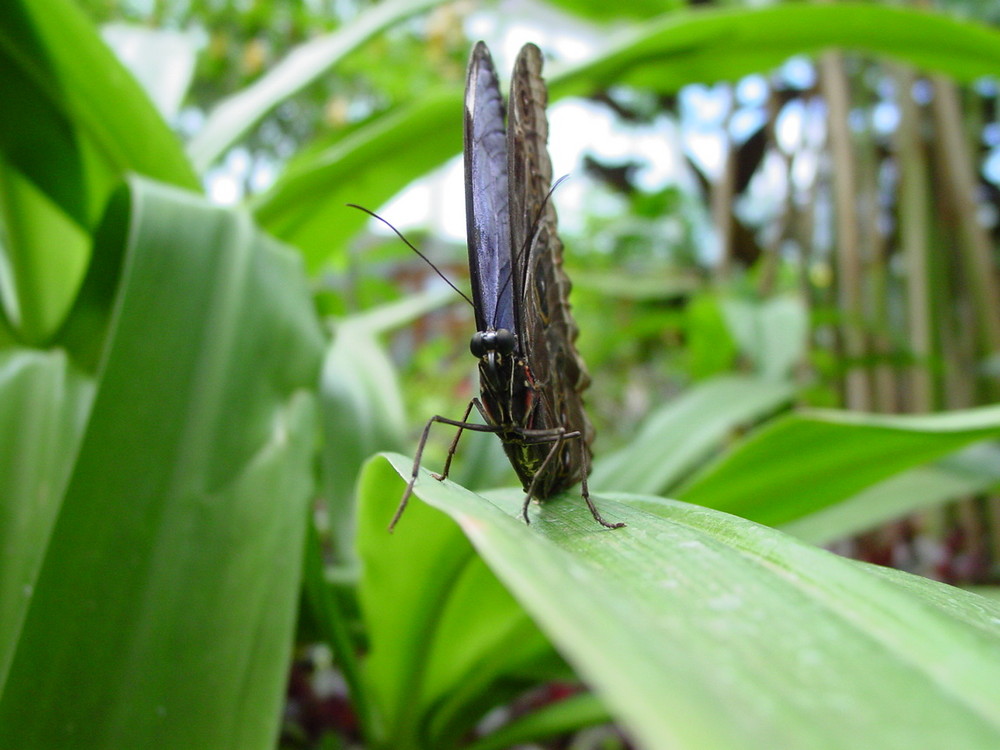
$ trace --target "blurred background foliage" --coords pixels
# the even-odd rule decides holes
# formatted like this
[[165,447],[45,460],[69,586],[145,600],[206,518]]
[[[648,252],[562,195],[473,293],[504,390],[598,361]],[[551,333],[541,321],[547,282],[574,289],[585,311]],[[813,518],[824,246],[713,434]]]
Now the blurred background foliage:
[[[794,405],[892,415],[993,405],[1000,391],[1000,291],[996,250],[1000,232],[1000,90],[995,76],[1000,13],[994,1],[829,5],[822,24],[805,4],[722,2],[432,1],[369,3],[352,0],[78,0],[77,5],[139,80],[188,155],[152,149],[149,168],[124,158],[100,173],[97,158],[80,157],[80,173],[96,173],[82,197],[49,195],[65,211],[45,227],[60,238],[59,281],[32,289],[32,269],[5,255],[3,343],[66,345],[81,368],[96,370],[96,344],[78,348],[80,321],[63,327],[87,273],[91,233],[118,177],[133,170],[182,186],[201,187],[214,204],[248,208],[264,231],[296,248],[306,263],[311,304],[333,333],[322,364],[318,418],[329,447],[319,455],[317,528],[333,567],[309,570],[283,743],[289,747],[333,747],[377,725],[346,693],[328,652],[305,644],[361,636],[332,633],[310,582],[332,576],[337,606],[356,609],[355,503],[360,465],[377,450],[411,451],[418,425],[433,413],[457,418],[478,387],[468,347],[473,312],[396,238],[343,203],[362,203],[394,222],[458,286],[468,285],[461,196],[454,159],[461,147],[461,93],[470,43],[486,37],[505,72],[518,45],[532,39],[546,52],[554,160],[572,178],[556,193],[581,353],[593,377],[586,404],[597,429],[595,486],[657,493],[700,492],[698,471],[720,448],[737,444],[749,427]],[[845,523],[851,533],[822,540],[844,554],[960,584],[995,584],[1000,553],[1000,510],[993,444],[953,457],[955,475],[975,477],[917,512],[883,525]],[[652,486],[641,486],[655,467],[636,470],[635,438],[649,435],[681,394],[709,393],[733,373],[775,384],[776,390],[747,395],[743,413],[720,426],[712,447]],[[495,439],[470,435],[457,459],[453,479],[472,490],[510,484],[512,476]],[[560,659],[551,654],[544,684],[506,707],[510,718],[552,703],[553,674],[579,689]],[[33,190],[6,171],[6,237],[21,240],[11,197]],[[573,747],[622,746],[618,730],[604,729]],[[424,455],[428,466],[439,467],[451,436],[439,434]],[[608,718],[605,711],[582,703],[576,727]],[[709,422],[714,398],[693,398]],[[695,435],[700,411],[684,422]]]
[[[984,290],[959,274],[971,270],[997,232],[996,203],[1000,158],[995,119],[996,86],[985,78],[963,90],[857,54],[836,57],[832,52],[815,64],[800,58],[776,73],[711,86],[690,85],[680,98],[616,86],[593,92],[588,99],[611,114],[620,128],[654,124],[688,160],[682,175],[651,186],[637,174],[650,165],[640,146],[617,158],[584,152],[571,176],[586,185],[574,194],[574,220],[564,231],[576,288],[574,302],[587,361],[598,374],[591,399],[603,434],[625,434],[650,405],[696,379],[734,368],[739,353],[735,343],[721,344],[708,300],[724,281],[728,293],[753,296],[791,290],[810,304],[810,367],[800,373],[811,403],[890,411],[988,403],[995,384],[995,282],[983,277]],[[207,183],[225,200],[259,194],[270,188],[277,173],[362,129],[388,112],[399,112],[435,91],[461,86],[468,46],[468,18],[482,25],[495,12],[488,5],[442,3],[428,15],[398,25],[338,62],[336,75],[324,75],[270,112],[241,141],[216,158]],[[366,7],[360,3],[87,2],[82,5],[98,23],[128,23],[185,34],[198,50],[191,87],[173,122],[181,132],[195,133],[216,104],[255,81],[301,43],[350,24]],[[430,273],[399,242],[367,242],[324,249],[323,265],[339,272],[320,277],[319,302],[327,312],[343,315],[396,299],[402,291],[430,284]],[[581,2],[528,5],[503,13],[492,35],[525,34],[563,10],[562,24],[590,35],[662,12],[664,4],[630,5],[625,17]],[[401,333],[397,359],[412,383],[438,373],[444,341],[465,338],[468,318],[461,309],[423,322],[416,332]],[[464,275],[464,247],[415,230],[414,237],[452,279]],[[937,237],[954,244],[955,252],[925,257],[921,279],[906,260]],[[925,330],[937,304],[953,315],[977,316],[982,334],[939,316],[940,331]],[[946,9],[991,23],[990,3],[944,3]],[[943,351],[958,329],[965,330],[974,349]],[[962,387],[948,387],[945,374],[969,375]],[[958,232],[956,220],[974,215],[973,227]],[[427,413],[429,404],[411,403],[410,414]],[[411,398],[433,389],[406,389]],[[966,300],[977,309],[960,311]]]
[[[583,356],[596,376],[588,399],[603,451],[618,445],[652,407],[702,379],[727,371],[765,371],[773,352],[754,352],[753,331],[732,325],[778,295],[798,299],[808,313],[805,353],[786,374],[795,377],[801,403],[889,412],[923,411],[991,403],[998,393],[1000,316],[995,269],[1000,153],[996,82],[975,76],[966,86],[859,53],[828,52],[815,59],[796,58],[773,72],[661,91],[612,85],[591,90],[585,112],[597,123],[606,116],[620,132],[642,133],[615,154],[586,149],[571,170],[573,190],[563,224]],[[483,27],[496,40],[533,35],[549,47],[549,70],[558,68],[567,37],[592,50],[598,38],[669,11],[660,1],[611,10],[600,3],[516,3],[511,6],[424,2],[430,11],[396,24],[339,60],[334,75],[320,75],[269,111],[243,138],[215,156],[206,175],[210,193],[228,201],[266,196],[259,213],[268,225],[267,195],[301,164],[311,167],[336,145],[438,94],[461,87],[471,31]],[[85,2],[81,3],[94,20],[183,33],[197,52],[191,86],[172,120],[181,133],[196,134],[220,103],[254,83],[302,44],[351,25],[369,6],[361,2]],[[401,244],[373,225],[374,236],[338,244],[335,229],[315,256],[317,302],[323,312],[340,316],[366,310],[437,283],[432,273]],[[472,316],[457,302],[395,333],[390,345],[411,420],[431,413],[450,413],[474,391],[473,370],[464,349]],[[409,234],[451,279],[461,282],[467,274],[461,238],[441,232],[441,200],[462,201],[455,190],[405,211]],[[351,190],[350,170],[342,195],[357,202],[364,193],[389,198],[421,175],[412,167],[392,167],[411,158],[406,141],[384,153],[375,150],[358,177],[367,184],[385,174],[385,188]],[[940,9],[989,24],[998,19],[991,3],[944,2]],[[677,163],[669,174],[651,177],[650,137],[666,142]],[[319,221],[328,227],[362,223],[333,204]],[[436,144],[441,156],[458,152],[456,123],[449,143]]]

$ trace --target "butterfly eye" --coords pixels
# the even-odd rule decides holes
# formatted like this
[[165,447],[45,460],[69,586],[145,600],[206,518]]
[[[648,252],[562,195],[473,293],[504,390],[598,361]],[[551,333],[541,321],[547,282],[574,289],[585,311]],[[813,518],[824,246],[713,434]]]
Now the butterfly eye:
[[486,353],[488,349],[485,339],[485,334],[482,332],[476,332],[472,337],[470,343],[470,352],[477,358],[482,358]]
[[515,344],[515,337],[513,333],[506,329],[500,329],[496,331],[496,340],[495,349],[502,355],[506,356],[513,352]]

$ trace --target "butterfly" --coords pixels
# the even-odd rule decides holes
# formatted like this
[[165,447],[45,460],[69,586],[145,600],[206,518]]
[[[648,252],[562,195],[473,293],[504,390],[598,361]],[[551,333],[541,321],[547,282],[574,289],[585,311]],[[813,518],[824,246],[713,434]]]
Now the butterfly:
[[[473,398],[460,421],[434,415],[424,428],[415,457],[412,476],[389,528],[395,527],[411,495],[430,428],[436,422],[458,427],[439,480],[446,477],[463,430],[496,433],[526,492],[521,514],[527,524],[530,499],[544,500],[580,483],[581,493],[597,523],[614,529],[625,525],[606,521],[593,503],[587,486],[594,430],[583,408],[582,392],[591,382],[574,344],[578,334],[567,300],[571,285],[562,267],[562,245],[557,234],[556,212],[551,200],[552,168],[547,149],[547,90],[541,75],[543,60],[539,47],[529,43],[520,50],[512,75],[507,122],[496,70],[486,44],[478,42],[471,53],[467,76],[464,119],[464,152],[468,249],[477,330],[470,342],[471,353],[479,360],[480,398]],[[467,421],[474,407],[487,424]]]

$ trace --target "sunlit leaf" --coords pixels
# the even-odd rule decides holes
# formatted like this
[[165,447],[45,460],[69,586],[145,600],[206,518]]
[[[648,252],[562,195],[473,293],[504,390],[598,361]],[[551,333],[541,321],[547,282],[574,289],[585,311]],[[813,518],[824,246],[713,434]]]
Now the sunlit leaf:
[[[891,571],[892,575],[804,544],[777,531],[714,510],[661,499],[656,515],[631,505],[657,501],[639,496],[598,496],[606,517],[626,520],[629,526],[611,531],[597,526],[581,503],[562,498],[535,510],[530,528],[517,520],[520,492],[483,498],[423,473],[416,490],[419,497],[452,517],[490,566],[635,739],[644,747],[734,748],[817,747],[828,748],[946,746],[988,748],[1000,742],[1000,649],[1000,610],[994,602],[948,586]],[[393,469],[385,462],[372,463],[368,480],[390,491]],[[371,494],[366,499],[388,515],[393,499]],[[408,461],[399,455],[389,457],[397,473],[406,474]]]
[[935,414],[914,416],[890,416],[828,410],[811,410],[779,417],[738,445],[732,452],[680,490],[678,496],[685,501],[723,510],[767,524],[783,524],[828,507],[898,473],[939,458],[963,446],[988,437],[1000,435],[1000,407],[994,406]]
[[0,100],[5,106],[0,121],[0,284],[5,312],[22,341],[34,344],[47,342],[59,326],[74,297],[87,262],[92,232],[111,192],[126,173],[135,172],[185,187],[197,189],[198,183],[175,137],[135,80],[110,51],[78,6],[67,0],[12,0],[0,4]]
[[910,513],[958,499],[986,492],[1000,485],[1000,449],[991,444],[978,444],[928,465],[915,467],[864,489],[852,497],[782,525],[781,529],[813,544],[824,544],[875,528],[879,524],[903,517]]
[[198,184],[177,140],[136,81],[110,51],[78,6],[68,0],[12,0],[0,4],[0,98],[4,103],[4,117],[0,118],[0,146],[8,163],[36,184],[52,201],[81,226],[90,229],[99,217],[109,193],[123,173],[131,171],[193,189]]
[[62,498],[93,396],[93,384],[72,369],[62,353],[11,349],[0,353],[0,551],[0,687],[5,683],[7,671],[19,638],[22,622],[32,599],[40,564],[44,557],[52,527],[61,507]]
[[776,381],[735,376],[720,376],[693,387],[673,401],[662,406],[647,418],[629,445],[613,453],[598,457],[595,461],[591,484],[594,488],[643,493],[666,492],[721,448],[736,431],[773,413],[789,403],[794,389],[788,384]]
[[470,730],[479,717],[544,677],[567,676],[547,640],[475,553],[454,523],[419,501],[414,501],[392,534],[386,528],[403,489],[391,476],[369,469],[362,475],[357,543],[363,570],[358,592],[370,649],[365,662],[365,678],[375,713],[383,720],[387,747],[447,747]]
[[833,4],[783,3],[760,8],[734,7],[669,13],[618,34],[600,54],[549,79],[554,96],[585,94],[596,87],[625,83],[666,93],[692,82],[733,81],[749,73],[768,71],[795,54],[814,54],[831,47],[891,57],[929,71],[943,72],[965,82],[993,74],[1000,62],[1000,33],[988,26],[934,12],[904,7],[846,2]]
[[427,93],[415,104],[385,114],[316,156],[315,160],[282,176],[271,190],[250,203],[258,221],[272,233],[302,249],[311,268],[320,268],[333,251],[343,251],[347,240],[369,220],[364,214],[344,204],[353,203],[376,209],[412,180],[426,173],[461,149],[461,92],[454,90]]
[[137,180],[104,219],[117,230],[99,233],[104,239],[127,238],[126,248],[98,245],[95,268],[115,258],[123,261],[97,376],[97,391],[27,611],[0,700],[0,735],[7,746],[21,748],[161,747],[271,748],[277,731],[298,598],[307,503],[311,493],[315,421],[312,395],[318,375],[322,341],[298,258],[254,228],[247,214],[210,206],[195,195]]

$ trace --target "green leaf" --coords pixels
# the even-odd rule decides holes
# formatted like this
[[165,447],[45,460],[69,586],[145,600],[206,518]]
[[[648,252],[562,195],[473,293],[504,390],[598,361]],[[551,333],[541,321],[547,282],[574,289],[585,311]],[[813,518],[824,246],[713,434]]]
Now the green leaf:
[[768,415],[788,404],[794,391],[790,385],[774,381],[737,376],[721,376],[701,383],[657,410],[645,421],[633,441],[626,447],[596,459],[590,485],[599,490],[614,488],[618,491],[650,493],[667,491],[709,458],[735,431]]
[[541,678],[566,675],[547,640],[476,555],[454,523],[422,503],[414,502],[391,535],[386,528],[403,490],[393,476],[374,470],[385,462],[375,460],[369,463],[361,478],[357,548],[363,566],[358,591],[369,647],[365,665],[365,684],[382,728],[376,745],[395,749],[454,746],[490,708],[502,704]]
[[321,379],[320,402],[324,441],[323,452],[323,492],[333,524],[334,556],[341,562],[352,557],[351,542],[354,531],[354,499],[355,483],[362,463],[376,452],[402,448],[407,438],[403,400],[396,372],[384,349],[365,326],[347,322],[339,325],[324,362]]
[[204,126],[189,145],[188,151],[199,172],[205,170],[222,154],[261,121],[264,116],[284,101],[329,73],[345,57],[375,36],[415,15],[441,4],[444,0],[395,0],[374,5],[338,31],[312,39],[296,48],[252,85],[222,102],[209,115]]
[[964,497],[987,492],[1000,485],[1000,450],[994,444],[977,444],[931,464],[910,469],[864,489],[851,497],[825,508],[782,525],[782,530],[813,544],[822,545],[865,531],[909,513]]
[[994,406],[922,416],[889,416],[827,410],[811,410],[780,417],[751,435],[730,453],[680,490],[679,497],[687,502],[723,510],[766,524],[783,524],[828,507],[902,471],[932,461],[970,443],[1000,434],[1000,407]]
[[355,518],[355,486],[362,463],[377,452],[403,449],[408,435],[403,398],[395,367],[378,339],[378,335],[406,324],[455,298],[452,289],[430,291],[371,309],[337,322],[334,339],[325,356],[320,385],[320,411],[324,440],[322,450],[322,493],[333,523],[331,528],[333,556],[338,562],[352,561]]
[[990,27],[938,13],[901,7],[846,2],[833,4],[788,3],[761,8],[729,8],[670,13],[616,36],[601,53],[580,65],[552,76],[549,83],[555,97],[585,94],[603,86],[628,84],[667,93],[693,82],[732,81],[750,73],[770,70],[795,54],[816,54],[831,46],[887,56],[927,70],[945,73],[965,82],[993,74],[1000,62],[1000,34]]
[[459,299],[454,290],[445,287],[428,289],[422,292],[412,294],[393,302],[380,305],[357,313],[345,319],[344,323],[362,328],[371,335],[383,334],[409,325],[427,314]]
[[[901,573],[890,574],[809,546],[779,532],[721,512],[668,500],[621,495],[596,497],[606,517],[628,521],[624,529],[606,530],[596,525],[581,502],[558,499],[534,511],[530,528],[517,520],[520,491],[486,499],[422,473],[416,496],[451,516],[494,571],[639,744],[646,747],[711,748],[995,747],[1000,741],[1000,606],[979,596]],[[383,461],[371,463],[366,480],[389,489],[393,467]],[[369,496],[381,515],[391,513],[392,499]],[[408,458],[389,456],[396,473],[407,474]],[[659,503],[660,513],[651,515],[631,503]]]
[[147,25],[122,21],[115,21],[101,25],[101,36],[140,84],[163,118],[169,122],[177,121],[188,98],[195,75],[198,55],[207,41],[205,30],[200,24],[193,24],[183,31],[172,28],[153,28]]
[[0,4],[0,100],[5,104],[0,123],[0,226],[0,287],[4,311],[22,341],[35,344],[47,342],[63,321],[86,267],[92,232],[115,185],[129,171],[194,189],[199,185],[176,139],[141,88],[113,55],[79,8],[66,0],[11,0]]
[[683,7],[682,0],[633,0],[626,4],[615,5],[597,0],[550,0],[549,4],[559,7],[567,12],[572,13],[606,23],[611,22],[621,22],[623,18],[629,18],[642,19],[661,14],[665,9]]
[[10,349],[0,353],[0,551],[0,687],[4,684],[25,615],[35,590],[37,576],[62,499],[93,395],[93,384],[71,369],[63,353]]
[[583,693],[566,698],[538,709],[505,725],[472,744],[467,750],[503,750],[550,737],[557,737],[590,725],[608,723],[611,718],[606,708],[593,694]]
[[[693,379],[703,379],[709,376],[730,373],[738,366],[737,357],[739,350],[724,316],[719,295],[715,292],[707,291],[697,294],[692,294],[684,308],[683,314],[684,328],[684,344],[683,355],[687,370]],[[659,488],[653,491],[661,492],[666,488]]]
[[69,0],[11,0],[0,4],[0,100],[5,102],[4,117],[0,119],[0,148],[10,164],[38,186],[61,209],[84,228],[91,228],[99,217],[109,192],[127,170],[193,189],[199,185],[176,138],[130,73],[120,64],[80,9]]
[[[0,735],[7,746],[25,749],[62,747],[271,748],[277,732],[298,598],[308,500],[312,492],[314,413],[313,396],[323,345],[299,259],[255,228],[245,213],[213,207],[192,194],[138,180],[110,206],[95,254],[95,270],[120,258],[116,294],[103,345],[95,398],[0,698]],[[103,244],[127,236],[126,248]]]
[[303,619],[310,619],[315,624],[321,639],[331,647],[339,670],[347,685],[352,708],[357,718],[363,737],[373,737],[375,733],[367,694],[361,676],[357,645],[351,631],[354,622],[341,598],[337,596],[326,574],[323,547],[315,524],[308,524],[303,575]]
[[48,341],[64,321],[83,277],[90,251],[91,237],[18,170],[10,168],[0,156],[0,225],[3,231],[3,241],[0,245],[0,297],[7,319],[23,342],[37,345]]

